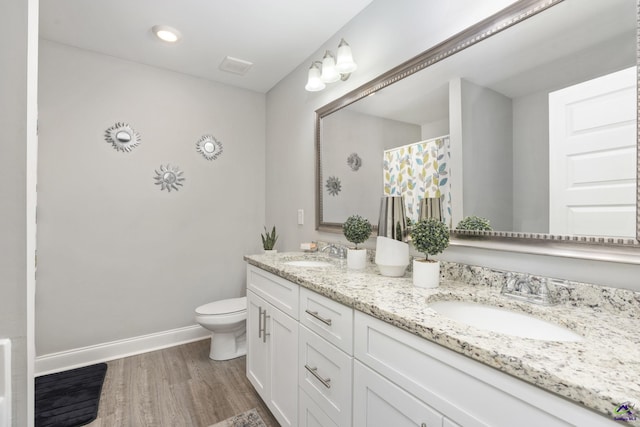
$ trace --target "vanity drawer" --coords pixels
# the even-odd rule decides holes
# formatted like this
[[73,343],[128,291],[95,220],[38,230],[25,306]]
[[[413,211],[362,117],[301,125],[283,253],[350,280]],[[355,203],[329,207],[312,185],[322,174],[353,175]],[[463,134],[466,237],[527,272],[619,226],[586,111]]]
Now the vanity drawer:
[[301,323],[314,332],[350,355],[353,355],[353,309],[305,288],[300,288],[300,311],[299,318]]
[[340,427],[330,419],[308,395],[301,389],[299,391],[299,414],[298,418],[299,422],[299,427]]
[[247,265],[247,289],[251,290],[259,296],[296,320],[298,319],[299,289],[299,285],[253,266]]
[[322,411],[328,415],[338,426],[347,426],[351,425],[352,404],[352,358],[301,324],[299,330],[299,384],[301,391],[306,392]]

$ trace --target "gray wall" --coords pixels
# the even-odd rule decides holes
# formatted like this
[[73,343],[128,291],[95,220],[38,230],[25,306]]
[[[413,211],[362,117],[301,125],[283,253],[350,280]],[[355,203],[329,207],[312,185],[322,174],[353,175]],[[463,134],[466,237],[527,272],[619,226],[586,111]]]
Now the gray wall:
[[[324,105],[472,24],[510,4],[510,0],[486,2],[463,0],[453,2],[426,2],[419,0],[406,0],[402,2],[374,0],[369,7],[348,24],[267,94],[267,165],[279,164],[279,167],[267,167],[267,222],[279,222],[282,233],[280,250],[298,250],[300,242],[315,240],[329,240],[347,243],[342,235],[316,232],[313,221],[307,220],[303,226],[296,225],[296,210],[301,207],[307,212],[314,212],[314,111]],[[640,266],[555,256],[536,255],[509,251],[469,247],[463,244],[454,244],[442,254],[442,259],[517,271],[526,271],[538,274],[640,290]],[[335,49],[341,36],[350,43],[359,68],[347,82],[334,83],[322,92],[310,93],[304,90],[309,61],[321,58],[325,49]],[[370,239],[366,245],[374,248],[376,240]]]
[[[265,209],[265,95],[41,40],[39,105],[40,117],[38,252],[38,292],[36,298],[36,340],[38,356],[194,325],[194,309],[202,304],[223,298],[245,295],[244,253],[258,253]],[[129,153],[117,151],[104,139],[105,130],[117,122],[127,122],[140,133],[143,142]],[[179,167],[187,178],[182,189],[168,193],[155,184],[155,170],[168,163]],[[196,142],[203,134],[212,134],[222,142],[224,151],[216,161],[208,161],[196,152]]]
[[494,230],[513,230],[513,150],[512,146],[513,126],[512,104],[511,99],[494,91],[462,79],[461,86],[461,120],[463,163],[463,216],[478,216],[488,218]]
[[[324,117],[322,123],[322,139],[333,142],[330,146],[324,145],[322,155],[323,168],[323,209],[325,222],[344,222],[349,215],[357,214],[369,219],[372,224],[377,225],[380,205],[379,201],[383,194],[383,151],[387,149],[420,141],[420,126],[345,110]],[[341,179],[342,191],[336,196],[329,195],[324,185],[329,176],[335,176]],[[355,151],[362,158],[362,167],[357,171],[352,171],[347,162],[348,156]]]
[[9,1],[0,3],[0,24],[3,29],[3,35],[0,39],[0,61],[2,72],[0,76],[0,128],[3,132],[0,147],[0,157],[2,164],[0,171],[0,198],[1,202],[0,221],[0,338],[9,338],[12,342],[12,400],[13,426],[24,426],[33,425],[32,414],[33,406],[32,361],[32,307],[34,255],[32,242],[35,208],[34,202],[35,192],[31,180],[35,173],[35,157],[32,153],[37,143],[35,128],[36,106],[34,97],[36,81],[28,79],[35,76],[37,57],[35,44],[28,46],[29,38],[37,35],[37,1]]
[[513,231],[519,231],[541,233],[549,233],[549,115],[548,90],[534,94],[514,99],[513,104],[513,202]]

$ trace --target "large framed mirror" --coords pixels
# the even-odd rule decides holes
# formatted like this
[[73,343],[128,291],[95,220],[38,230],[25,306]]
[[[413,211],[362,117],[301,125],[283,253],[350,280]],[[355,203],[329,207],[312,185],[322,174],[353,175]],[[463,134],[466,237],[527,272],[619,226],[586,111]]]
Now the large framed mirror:
[[[351,214],[361,214],[376,225],[381,196],[397,191],[426,190],[406,177],[417,173],[409,166],[404,177],[388,164],[393,156],[403,152],[405,162],[407,151],[431,152],[430,163],[440,173],[438,190],[454,238],[479,247],[489,242],[514,243],[527,247],[545,242],[577,245],[584,249],[594,245],[626,251],[639,247],[638,184],[638,71],[638,6],[635,0],[584,1],[580,0],[522,0],[430,49],[316,111],[316,229],[339,232],[343,221]],[[456,224],[467,215],[489,218],[494,231],[455,231]],[[350,169],[346,159],[354,152],[363,160],[357,173]],[[340,180],[341,192],[330,194],[324,182],[330,178]],[[408,215],[417,215],[415,203],[407,208]]]

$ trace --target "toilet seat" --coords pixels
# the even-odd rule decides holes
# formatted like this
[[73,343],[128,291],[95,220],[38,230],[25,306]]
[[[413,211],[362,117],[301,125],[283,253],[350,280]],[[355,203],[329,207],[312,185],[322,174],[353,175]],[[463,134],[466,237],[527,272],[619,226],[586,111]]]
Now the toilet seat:
[[195,309],[197,315],[221,315],[232,314],[242,312],[247,310],[247,300],[245,295],[244,297],[234,298],[217,301],[200,306]]

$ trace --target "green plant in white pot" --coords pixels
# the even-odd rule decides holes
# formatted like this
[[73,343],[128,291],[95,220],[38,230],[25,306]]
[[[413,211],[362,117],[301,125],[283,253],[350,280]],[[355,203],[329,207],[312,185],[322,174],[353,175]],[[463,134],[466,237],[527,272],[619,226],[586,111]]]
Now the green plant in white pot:
[[265,226],[264,229],[265,233],[261,235],[263,247],[265,254],[274,254],[278,252],[274,248],[275,244],[278,238],[275,225],[274,225],[270,233]]
[[427,218],[419,221],[412,226],[411,231],[412,242],[418,252],[425,253],[425,259],[414,259],[413,264],[413,281],[414,285],[420,287],[433,288],[438,286],[440,273],[440,263],[436,260],[429,259],[429,255],[433,256],[438,254],[448,247],[450,238],[449,228],[442,221],[432,218]]
[[368,219],[358,215],[351,215],[343,224],[343,233],[345,237],[349,242],[354,243],[355,248],[348,248],[347,255],[347,265],[349,269],[360,270],[365,268],[366,264],[366,249],[358,248],[358,244],[365,242],[370,236],[372,232],[372,227]]

